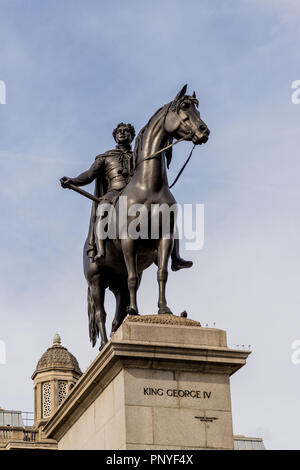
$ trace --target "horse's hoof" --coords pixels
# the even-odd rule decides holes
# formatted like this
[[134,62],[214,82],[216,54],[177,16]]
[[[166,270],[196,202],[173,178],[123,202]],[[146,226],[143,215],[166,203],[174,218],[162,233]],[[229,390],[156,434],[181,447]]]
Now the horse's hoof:
[[167,307],[160,307],[158,311],[158,314],[171,314],[171,315],[173,314],[170,309],[166,306]]
[[117,331],[120,325],[121,324],[117,324],[119,325],[113,326],[112,327],[110,335],[111,336]]
[[127,315],[135,316],[139,316],[139,313],[134,309],[130,307],[127,307]]
[[99,348],[99,352],[100,351],[104,348],[107,343],[106,341],[106,343],[102,342],[101,343],[101,344]]

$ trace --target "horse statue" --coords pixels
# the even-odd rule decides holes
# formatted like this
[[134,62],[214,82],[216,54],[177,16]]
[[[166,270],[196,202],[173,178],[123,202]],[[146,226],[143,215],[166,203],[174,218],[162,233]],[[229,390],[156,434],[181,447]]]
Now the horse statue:
[[[176,202],[169,188],[167,175],[166,162],[168,168],[172,157],[172,139],[191,141],[196,145],[207,142],[210,131],[200,117],[198,109],[198,101],[194,92],[192,96],[186,95],[187,85],[177,94],[174,100],[157,110],[137,136],[133,156],[133,173],[129,182],[122,192],[122,197],[127,196],[128,211],[125,217],[119,218],[120,204],[120,197],[115,206],[116,219],[121,221],[117,224],[116,238],[106,238],[106,251],[105,258],[100,264],[90,260],[87,255],[87,240],[84,247],[84,271],[88,286],[88,307],[90,339],[94,347],[100,333],[101,341],[100,350],[108,341],[106,330],[106,313],[104,305],[105,291],[108,287],[116,297],[116,309],[111,334],[116,331],[127,315],[138,315],[137,298],[137,291],[140,284],[143,271],[153,263],[157,264],[157,279],[159,288],[158,309],[159,314],[172,314],[167,304],[165,293],[168,274],[168,262],[173,246],[176,221],[173,217],[167,234],[160,226],[154,227],[160,235],[155,239],[132,238],[129,233],[128,228],[135,216],[130,215],[130,208],[137,204],[141,204],[146,207],[149,226],[161,223],[161,219],[151,220],[151,205],[173,206]],[[169,149],[160,152],[165,146]]]

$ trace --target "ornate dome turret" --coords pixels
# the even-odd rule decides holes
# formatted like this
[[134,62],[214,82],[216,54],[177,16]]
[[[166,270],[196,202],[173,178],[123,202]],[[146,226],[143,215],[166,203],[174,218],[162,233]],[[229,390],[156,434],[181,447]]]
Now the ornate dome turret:
[[82,375],[78,362],[74,355],[70,353],[67,349],[61,345],[61,338],[57,332],[53,340],[53,344],[41,357],[37,364],[36,369],[31,378],[34,379],[35,375],[39,372],[55,369],[56,370],[66,370],[73,371],[80,376]]
[[68,349],[61,345],[61,338],[57,332],[54,337],[52,346],[45,351],[38,362],[32,377],[34,381],[35,403],[35,424],[38,426],[45,424],[65,399],[68,395],[75,384],[82,374],[77,360],[74,355],[69,352]]

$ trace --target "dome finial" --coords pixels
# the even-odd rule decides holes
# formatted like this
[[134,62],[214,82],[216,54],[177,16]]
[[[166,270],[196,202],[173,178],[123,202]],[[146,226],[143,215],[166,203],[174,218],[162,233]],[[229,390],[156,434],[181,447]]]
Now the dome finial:
[[57,333],[56,333],[53,340],[53,345],[58,344],[60,345],[61,343],[61,338],[59,334]]

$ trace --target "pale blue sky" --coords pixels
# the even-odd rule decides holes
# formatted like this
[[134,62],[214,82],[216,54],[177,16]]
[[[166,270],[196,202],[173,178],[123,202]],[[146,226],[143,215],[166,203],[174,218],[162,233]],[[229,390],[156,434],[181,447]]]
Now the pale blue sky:
[[[298,0],[190,0],[114,1],[86,0],[0,0],[0,77],[7,85],[7,105],[0,105],[1,232],[0,306],[1,318],[0,339],[7,343],[7,365],[0,365],[0,406],[12,409],[32,410],[32,385],[30,377],[41,354],[49,346],[56,331],[61,334],[63,342],[78,359],[83,371],[98,352],[89,345],[86,306],[86,286],[81,264],[83,243],[87,232],[90,203],[78,195],[61,189],[57,181],[62,175],[74,176],[88,167],[96,155],[114,145],[111,132],[119,121],[133,122],[138,132],[158,107],[172,99],[183,84],[188,82],[190,92],[196,89],[202,116],[211,130],[211,138],[206,145],[196,149],[191,162],[173,193],[179,202],[205,204],[205,244],[203,250],[185,254],[194,261],[193,269],[170,274],[168,289],[169,302],[175,314],[187,309],[190,317],[226,329],[229,344],[251,344],[254,350],[246,366],[232,378],[232,401],[235,433],[264,437],[267,448],[300,448],[298,432],[300,367],[291,363],[291,343],[300,337],[299,243],[300,235],[299,208],[299,135],[300,107],[291,103],[291,82],[299,78],[300,6]],[[145,276],[139,295],[140,313],[155,313],[157,286],[152,268]],[[172,181],[192,145],[178,144],[169,173]],[[112,312],[113,304],[109,295],[107,311]]]

